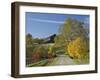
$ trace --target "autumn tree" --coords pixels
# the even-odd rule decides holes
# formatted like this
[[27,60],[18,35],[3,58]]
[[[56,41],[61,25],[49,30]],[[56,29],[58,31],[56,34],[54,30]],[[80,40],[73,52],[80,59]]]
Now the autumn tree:
[[[68,37],[71,29],[70,25],[71,27],[71,19],[69,17],[62,26],[60,26],[59,30],[59,34],[58,34],[56,38],[55,36],[55,43],[60,44],[61,44],[65,43],[68,39]],[[67,39],[66,40],[66,38],[67,38]]]
[[59,32],[59,36],[63,36],[62,37],[58,37],[64,42],[69,42],[79,36],[83,36],[86,37],[87,36],[87,32],[83,25],[85,25],[83,23],[75,19],[68,18],[65,22],[63,26],[61,28],[60,26]]
[[85,55],[86,57],[89,53],[88,54],[89,45],[86,39],[83,38],[85,37],[77,37],[75,40],[71,41],[68,45],[68,47],[66,47],[66,50],[68,50],[68,53],[70,57],[80,59],[81,60],[85,58]]
[[74,40],[79,37],[83,37],[84,39],[88,40],[89,34],[88,35],[89,30],[87,29],[85,29],[84,24],[84,23],[75,19],[67,18],[64,23],[59,29],[59,33],[55,38],[55,43],[60,45],[64,48],[65,48],[66,51],[66,48],[70,42]]

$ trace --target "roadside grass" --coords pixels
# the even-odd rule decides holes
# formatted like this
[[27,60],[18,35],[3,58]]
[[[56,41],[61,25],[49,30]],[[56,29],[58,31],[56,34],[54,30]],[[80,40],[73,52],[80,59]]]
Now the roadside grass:
[[49,59],[49,61],[47,65],[45,66],[51,66],[55,65],[55,64],[57,60],[57,56],[56,58]]
[[76,65],[79,64],[89,64],[89,53],[85,53],[87,54],[82,58],[84,59],[74,59],[74,61]]
[[41,66],[45,66],[48,62],[48,60],[43,60],[33,63],[27,65],[25,66],[30,67]]

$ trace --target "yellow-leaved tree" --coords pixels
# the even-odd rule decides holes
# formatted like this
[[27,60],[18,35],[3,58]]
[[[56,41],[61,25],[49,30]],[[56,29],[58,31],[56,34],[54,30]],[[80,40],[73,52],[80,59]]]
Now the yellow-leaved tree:
[[77,38],[69,43],[67,49],[69,56],[73,57],[71,58],[76,58],[81,59],[88,54],[89,46],[88,41],[87,41],[82,37],[77,37]]

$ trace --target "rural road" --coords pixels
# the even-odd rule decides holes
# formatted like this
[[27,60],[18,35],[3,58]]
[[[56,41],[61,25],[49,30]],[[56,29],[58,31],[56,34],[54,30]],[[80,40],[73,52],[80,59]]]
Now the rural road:
[[75,65],[74,60],[73,62],[73,58],[72,60],[68,55],[63,55],[65,54],[61,55],[60,55],[53,59],[51,63],[50,63],[46,65],[52,66],[61,65]]

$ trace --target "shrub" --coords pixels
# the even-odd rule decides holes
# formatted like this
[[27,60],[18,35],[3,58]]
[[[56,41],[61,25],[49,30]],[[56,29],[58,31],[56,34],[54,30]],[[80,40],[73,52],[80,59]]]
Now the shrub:
[[41,53],[39,49],[35,49],[33,53],[33,54],[32,58],[34,62],[36,62],[40,60],[41,54],[39,53]]

